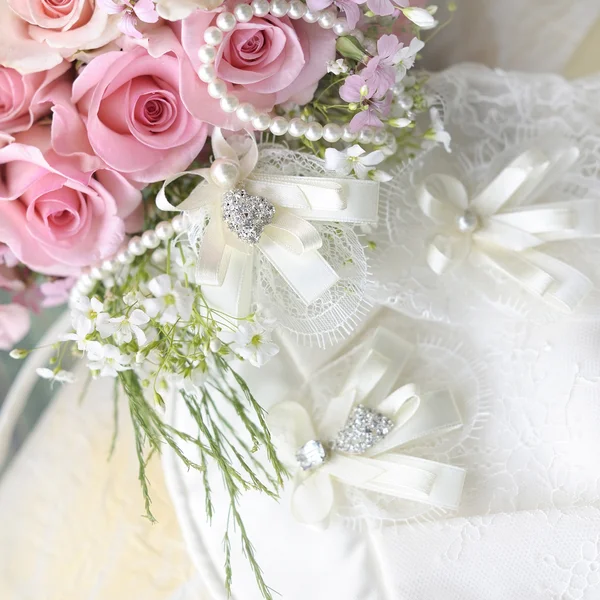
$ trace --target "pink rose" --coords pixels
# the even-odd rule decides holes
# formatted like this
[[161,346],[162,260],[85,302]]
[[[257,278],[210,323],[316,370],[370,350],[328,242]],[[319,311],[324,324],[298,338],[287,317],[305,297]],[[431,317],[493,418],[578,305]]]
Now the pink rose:
[[[253,17],[248,23],[238,23],[232,31],[225,33],[214,63],[218,77],[227,83],[229,91],[238,97],[241,102],[249,102],[259,110],[269,112],[275,105],[290,101],[302,104],[311,101],[320,79],[326,74],[326,63],[335,58],[336,37],[333,32],[312,24],[286,17],[279,18],[270,15],[263,17]],[[190,16],[181,23],[181,43],[195,70],[202,64],[198,57],[198,50],[204,43],[204,31],[214,24],[219,13],[199,11]],[[226,127],[239,126],[237,122],[220,108],[219,101],[213,99],[205,92],[201,102],[193,103],[187,100],[199,114],[207,114],[206,119],[212,124]],[[186,100],[186,81],[181,81],[184,85],[182,93]]]
[[68,89],[70,88],[70,76],[66,73],[70,67],[68,62],[64,61],[62,63],[48,71],[24,75],[13,69],[0,66],[0,131],[9,134],[27,130],[39,118],[50,113],[50,103],[47,96],[58,86]]
[[33,270],[52,275],[68,275],[78,273],[81,268],[112,256],[124,240],[126,228],[126,219],[138,217],[135,213],[141,202],[141,193],[119,174],[106,169],[84,174],[77,169],[73,160],[57,156],[49,147],[49,127],[36,125],[27,133],[18,135],[15,142],[0,150],[0,166],[3,176],[0,182],[0,242],[6,243],[18,259]]
[[0,289],[7,290],[13,292],[21,292],[26,286],[19,276],[19,271],[15,268],[18,264],[18,261],[10,249],[4,244],[0,244]]
[[[123,174],[130,180],[144,183],[162,180],[188,167],[204,146],[207,134],[207,125],[191,115],[181,99],[179,89],[179,58],[172,52],[168,51],[155,58],[140,46],[124,52],[110,52],[94,58],[74,82],[72,100],[77,112],[67,105],[57,105],[54,112],[58,122],[53,123],[53,145],[63,156],[84,152],[94,154],[112,169]],[[168,34],[176,41],[169,29]]]
[[[5,65],[17,68],[23,72],[33,72],[48,69],[61,63],[64,58],[69,58],[78,51],[99,48],[118,37],[118,17],[109,14],[93,0],[8,0],[0,4],[5,6],[0,9],[0,32],[3,36],[3,40],[10,39],[10,46],[0,53],[0,62]],[[22,21],[15,20],[5,8],[7,4]]]
[[15,304],[0,305],[0,350],[11,350],[28,332],[30,324],[29,312],[22,305]]

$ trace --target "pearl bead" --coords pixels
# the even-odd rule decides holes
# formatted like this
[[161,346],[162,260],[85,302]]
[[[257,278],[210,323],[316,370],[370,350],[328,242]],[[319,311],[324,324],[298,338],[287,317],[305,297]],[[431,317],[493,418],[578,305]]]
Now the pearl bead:
[[218,27],[212,26],[206,29],[204,33],[204,40],[208,45],[215,46],[219,45],[223,39],[223,33]]
[[271,118],[268,114],[260,114],[252,120],[252,125],[255,129],[260,131],[264,131],[269,128],[271,122]]
[[89,274],[92,279],[92,280],[96,280],[98,281],[104,278],[104,274],[102,271],[99,267],[92,267]]
[[372,141],[376,145],[380,146],[385,144],[387,138],[387,134],[384,129],[379,129],[375,134]]
[[270,11],[273,16],[279,17],[283,17],[288,13],[289,9],[289,3],[285,0],[271,0],[270,7]]
[[153,252],[151,257],[151,261],[155,264],[160,265],[166,262],[167,256],[167,251],[163,248],[159,248]]
[[336,15],[331,11],[324,11],[320,16],[318,20],[319,25],[324,29],[329,29],[333,28],[336,23],[337,19]]
[[307,9],[306,5],[300,0],[292,0],[289,7],[288,16],[293,19],[299,19],[303,17]]
[[101,267],[103,272],[108,274],[113,272],[115,268],[115,266],[112,261],[108,260],[104,260],[102,263]]
[[174,232],[178,234],[183,232],[187,227],[187,221],[185,215],[177,215],[172,219],[171,224],[173,228]]
[[466,210],[462,215],[458,217],[456,222],[458,230],[463,233],[468,233],[473,232],[477,228],[479,224],[479,220],[476,214],[470,211],[471,210]]
[[221,98],[220,105],[223,111],[229,113],[235,112],[239,105],[239,99],[235,96],[231,95],[227,95]]
[[133,261],[134,258],[132,254],[126,249],[118,253],[116,258],[118,262],[124,265],[129,264]]
[[372,128],[367,126],[362,129],[359,133],[357,138],[359,142],[363,144],[368,144],[372,142],[374,136],[374,132]]
[[320,12],[319,11],[315,11],[307,10],[303,16],[304,20],[309,23],[313,23],[317,22],[320,16]]
[[136,236],[131,238],[128,244],[128,248],[131,253],[135,256],[140,256],[144,254],[146,250],[144,246],[140,237]]
[[305,135],[306,138],[311,141],[317,141],[322,138],[323,132],[323,127],[320,123],[314,122],[308,123],[308,126]]
[[289,122],[288,133],[289,135],[295,138],[302,137],[306,132],[308,125],[306,122],[299,118],[294,118]]
[[159,238],[154,230],[148,230],[143,233],[141,237],[143,245],[148,249],[154,249],[161,243]]
[[250,122],[256,115],[256,111],[253,106],[249,103],[243,103],[236,109],[236,116],[243,122]]
[[209,83],[207,87],[207,91],[209,95],[213,98],[217,99],[221,98],[227,94],[227,86],[225,82],[216,78],[215,80]]
[[174,231],[172,225],[167,221],[162,221],[156,226],[155,231],[159,239],[165,241],[170,239],[174,235]]
[[357,133],[353,132],[350,128],[349,125],[345,125],[343,129],[342,134],[342,140],[345,142],[351,142],[355,141],[357,137]]
[[234,9],[234,14],[236,19],[240,22],[244,23],[250,21],[254,15],[253,8],[248,4],[238,4]]
[[267,0],[254,0],[251,4],[254,14],[259,17],[263,17],[269,13],[270,5]]
[[277,117],[274,118],[270,126],[270,130],[273,134],[277,136],[281,136],[287,133],[289,125],[287,120],[283,117]]
[[323,137],[327,142],[334,143],[340,140],[342,133],[342,129],[340,125],[333,123],[329,123],[323,127]]
[[208,64],[214,62],[216,55],[216,51],[214,46],[204,45],[199,48],[198,52],[198,56],[201,62]]
[[213,163],[210,168],[211,179],[221,187],[227,189],[232,189],[238,181],[239,175],[240,173],[238,164],[229,159],[223,158],[218,158]]
[[406,94],[398,95],[396,102],[399,107],[406,111],[410,110],[414,104],[414,100],[412,96]]
[[349,29],[347,21],[344,19],[338,19],[334,26],[333,25],[333,30],[336,35],[341,36],[347,33],[348,33]]
[[232,13],[228,12],[224,12],[219,14],[216,20],[216,25],[221,31],[228,32],[234,29],[236,25],[236,18]]
[[209,83],[213,81],[217,78],[216,72],[214,66],[209,64],[202,64],[198,69],[198,75],[201,80],[206,83]]

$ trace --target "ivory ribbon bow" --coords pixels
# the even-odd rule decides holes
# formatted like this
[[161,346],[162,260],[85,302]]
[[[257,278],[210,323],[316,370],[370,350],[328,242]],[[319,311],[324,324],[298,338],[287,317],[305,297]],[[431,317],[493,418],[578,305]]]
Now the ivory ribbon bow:
[[[342,484],[440,507],[452,509],[458,507],[466,472],[460,468],[433,461],[391,452],[403,445],[423,437],[447,433],[461,427],[462,422],[450,392],[445,390],[420,395],[415,384],[408,384],[396,389],[394,385],[413,349],[410,345],[382,327],[375,331],[357,366],[351,373],[340,395],[329,402],[322,420],[315,422],[301,403],[286,400],[271,408],[268,417],[271,431],[280,444],[278,448],[281,457],[295,475],[291,499],[292,512],[297,520],[309,524],[325,524],[334,503],[333,479]],[[393,422],[393,426],[387,435],[362,454],[351,454],[336,450],[335,444],[329,444],[344,428],[354,408],[359,405],[373,409]],[[301,470],[297,451],[314,441],[320,442],[329,452],[322,463],[308,470]]]
[[437,235],[429,245],[427,259],[429,265],[435,273],[440,274],[469,256],[476,264],[492,266],[518,282],[531,293],[563,309],[572,310],[593,287],[592,282],[582,273],[564,262],[545,253],[540,248],[548,242],[600,236],[599,200],[586,199],[532,204],[535,200],[545,193],[551,193],[551,187],[579,158],[579,150],[575,147],[569,147],[554,153],[548,153],[536,148],[525,151],[510,163],[485,189],[470,200],[465,186],[456,178],[442,174],[433,174],[425,179],[418,192],[418,202],[423,213],[445,229],[445,233]]
[[[340,279],[335,271],[319,252],[323,242],[319,232],[309,221],[323,221],[353,223],[377,223],[379,186],[377,182],[343,178],[291,176],[266,174],[255,171],[259,155],[255,138],[250,136],[250,148],[241,158],[225,139],[220,129],[215,128],[212,137],[212,146],[216,160],[210,168],[180,173],[167,180],[157,197],[157,206],[163,210],[186,211],[198,227],[203,225],[208,213],[209,221],[200,242],[197,270],[197,283],[204,286],[207,299],[229,313],[238,316],[245,316],[250,312],[253,263],[256,249],[265,256],[297,294],[308,306]],[[274,219],[264,229],[257,245],[252,245],[240,239],[225,224],[222,213],[222,201],[225,193],[241,187],[250,195],[263,197],[275,207]],[[204,179],[183,203],[175,207],[166,199],[165,187],[184,174],[200,175]]]

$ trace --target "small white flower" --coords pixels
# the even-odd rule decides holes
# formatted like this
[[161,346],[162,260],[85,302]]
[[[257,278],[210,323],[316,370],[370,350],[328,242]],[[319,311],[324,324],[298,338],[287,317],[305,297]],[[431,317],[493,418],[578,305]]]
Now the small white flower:
[[359,145],[354,145],[342,151],[331,148],[326,149],[325,154],[325,169],[336,173],[343,176],[347,176],[353,171],[359,179],[366,179],[370,177],[373,171],[373,167],[379,164],[385,160],[385,155],[379,150],[368,153]]
[[430,29],[436,26],[438,23],[431,13],[425,9],[417,7],[406,7],[400,9],[406,18],[407,18],[422,29]]
[[279,352],[279,347],[271,341],[271,334],[258,323],[241,323],[236,331],[232,345],[232,349],[242,358],[249,361],[254,367],[261,367]]
[[94,340],[87,345],[88,367],[93,371],[99,371],[101,376],[117,377],[118,373],[131,369],[131,358],[123,354],[116,346],[109,344],[102,344]]
[[413,38],[408,46],[403,46],[394,56],[393,62],[396,66],[397,71],[396,80],[399,81],[404,78],[408,70],[410,70],[414,65],[417,55],[425,45],[423,41],[415,37]]
[[196,395],[203,386],[207,378],[208,373],[206,368],[198,367],[191,371],[191,373],[185,376],[180,374],[173,375],[170,379],[172,384],[173,385],[188,395]]
[[131,342],[134,336],[139,346],[143,346],[146,342],[146,336],[142,328],[150,321],[149,316],[143,311],[139,309],[135,309],[128,317],[123,316],[110,319],[106,322],[98,325],[98,330],[103,339],[112,335],[116,343],[120,345]]
[[48,368],[37,368],[36,372],[38,376],[44,379],[50,380],[54,382],[63,383],[72,383],[75,381],[75,377],[73,373],[65,370],[61,370],[55,371]]
[[334,61],[327,61],[327,72],[332,73],[336,75],[344,74],[349,71],[349,66],[346,64],[345,59],[341,58]]
[[450,145],[451,141],[451,136],[445,129],[444,124],[439,113],[439,110],[435,107],[430,108],[430,115],[432,128],[424,135],[425,139],[431,140],[442,144],[447,152],[451,154],[451,149]]
[[148,315],[153,318],[157,318],[160,323],[165,323],[174,324],[178,321],[185,322],[189,320],[192,312],[194,301],[194,293],[189,289],[184,287],[178,282],[174,282],[168,274],[162,274],[151,280],[148,284],[148,290],[155,298],[147,298],[144,302],[144,306]]
[[97,325],[107,321],[111,317],[105,311],[103,303],[95,297],[91,298],[84,296],[78,296],[74,298],[71,308],[71,313],[72,323],[78,339],[82,340],[96,329]]

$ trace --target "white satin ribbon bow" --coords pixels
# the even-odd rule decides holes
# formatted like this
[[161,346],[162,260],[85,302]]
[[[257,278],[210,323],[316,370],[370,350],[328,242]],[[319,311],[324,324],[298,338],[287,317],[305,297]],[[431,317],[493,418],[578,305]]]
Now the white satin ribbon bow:
[[425,179],[418,192],[418,203],[423,213],[445,229],[444,233],[437,235],[429,245],[427,259],[428,264],[435,273],[440,274],[469,256],[476,264],[492,266],[518,282],[531,293],[562,309],[571,310],[591,291],[593,284],[586,276],[576,269],[542,251],[540,247],[549,242],[600,236],[599,200],[587,199],[542,203],[532,203],[544,193],[551,193],[551,187],[579,158],[579,150],[575,147],[568,147],[550,154],[536,148],[525,151],[515,159],[481,192],[470,200],[464,184],[450,175],[432,174]]
[[[211,168],[179,173],[166,181],[156,200],[158,208],[166,211],[173,210],[187,212],[196,226],[203,226],[207,215],[209,220],[200,242],[197,270],[197,283],[205,287],[203,291],[209,301],[235,316],[245,316],[250,312],[253,263],[256,249],[265,256],[297,294],[308,306],[339,280],[339,276],[319,252],[323,242],[317,229],[308,221],[322,221],[372,224],[377,222],[379,187],[377,182],[343,178],[290,176],[266,174],[255,171],[259,155],[255,138],[250,136],[250,148],[241,158],[224,137],[220,129],[215,128],[211,139],[215,160]],[[265,227],[258,243],[254,246],[239,239],[225,224],[222,214],[223,193],[239,187],[243,188],[250,195],[263,197],[276,207],[273,221]],[[165,192],[166,186],[184,174],[198,175],[205,178],[177,208],[168,201]]]
[[[296,519],[307,524],[324,525],[334,504],[333,479],[342,484],[444,508],[455,509],[459,503],[465,476],[464,469],[433,461],[391,452],[405,444],[427,436],[444,434],[462,427],[462,422],[450,391],[442,390],[420,395],[415,384],[408,384],[396,389],[394,385],[413,350],[412,346],[385,329],[379,328],[370,340],[359,363],[350,375],[340,395],[329,402],[322,420],[315,422],[301,403],[286,400],[269,409],[268,420],[271,431],[278,443],[278,452],[295,476],[291,500],[291,510]],[[392,420],[394,424],[390,432],[363,454],[347,454],[332,448],[322,465],[306,471],[300,469],[296,454],[308,441],[317,440],[324,445],[335,438],[344,427],[353,408],[359,404],[374,409]]]

